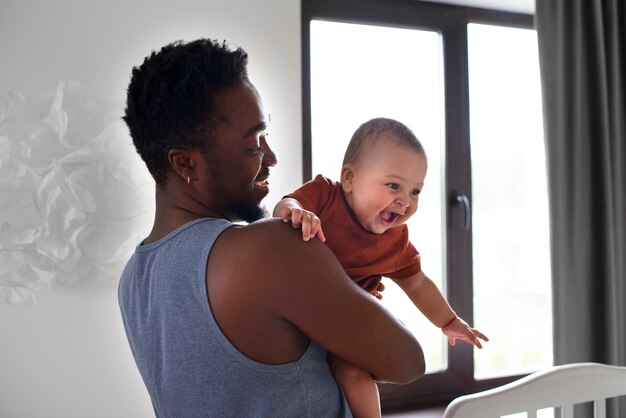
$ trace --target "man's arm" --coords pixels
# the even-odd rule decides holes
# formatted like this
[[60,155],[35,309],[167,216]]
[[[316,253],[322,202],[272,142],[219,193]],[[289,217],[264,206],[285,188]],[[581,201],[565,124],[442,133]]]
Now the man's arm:
[[275,219],[225,231],[216,244],[210,258],[207,271],[209,295],[214,313],[224,332],[238,349],[255,360],[270,363],[293,361],[303,353],[309,338],[340,357],[370,372],[378,378],[393,383],[408,383],[422,376],[425,370],[424,356],[418,341],[407,329],[372,296],[365,292],[350,280],[331,251],[315,239],[305,243],[297,232]]

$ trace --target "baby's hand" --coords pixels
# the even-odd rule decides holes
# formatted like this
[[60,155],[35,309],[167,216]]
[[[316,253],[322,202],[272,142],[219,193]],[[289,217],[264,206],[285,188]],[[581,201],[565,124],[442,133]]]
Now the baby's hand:
[[291,221],[293,228],[302,227],[302,235],[304,242],[316,236],[320,242],[325,242],[325,237],[321,226],[321,222],[317,215],[307,210],[301,208],[285,207],[284,206],[278,215],[285,222]]
[[383,296],[382,292],[385,288],[384,284],[381,282],[380,282],[375,289],[370,290],[369,293],[376,297],[377,299],[382,300]]
[[451,322],[442,328],[442,332],[447,336],[451,346],[455,346],[456,338],[464,341],[479,348],[479,349],[483,347],[479,339],[486,341],[490,341],[487,337],[476,329],[470,327],[465,321],[458,317],[457,317]]

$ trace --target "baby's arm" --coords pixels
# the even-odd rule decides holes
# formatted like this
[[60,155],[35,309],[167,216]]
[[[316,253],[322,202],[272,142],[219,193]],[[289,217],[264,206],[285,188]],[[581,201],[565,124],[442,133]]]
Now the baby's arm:
[[290,219],[293,227],[297,227],[302,226],[302,235],[304,242],[316,236],[320,242],[325,242],[325,237],[321,226],[321,222],[317,215],[303,208],[297,200],[292,198],[284,198],[278,202],[273,211],[273,216],[281,218],[285,222],[289,222]]
[[434,283],[421,271],[415,275],[408,278],[394,279],[394,281],[407,295],[418,309],[436,326],[447,336],[450,344],[455,345],[456,339],[460,339],[479,348],[483,348],[480,340],[489,341],[487,337],[476,329],[470,327],[464,320],[457,316]]

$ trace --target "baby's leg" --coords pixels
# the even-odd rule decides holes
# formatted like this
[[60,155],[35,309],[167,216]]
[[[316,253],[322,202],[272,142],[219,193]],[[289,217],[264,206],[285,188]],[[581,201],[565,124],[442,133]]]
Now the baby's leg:
[[329,352],[328,357],[329,364],[335,378],[339,384],[343,391],[352,413],[355,418],[377,418],[381,417],[380,403],[378,389],[375,382],[370,373],[330,353]]

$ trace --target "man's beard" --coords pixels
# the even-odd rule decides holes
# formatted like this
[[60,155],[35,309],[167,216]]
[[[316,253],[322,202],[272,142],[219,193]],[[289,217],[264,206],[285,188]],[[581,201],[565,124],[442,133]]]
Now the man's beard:
[[256,206],[240,204],[232,208],[232,213],[240,220],[249,223],[265,218],[269,217],[269,212],[265,206],[260,204]]

